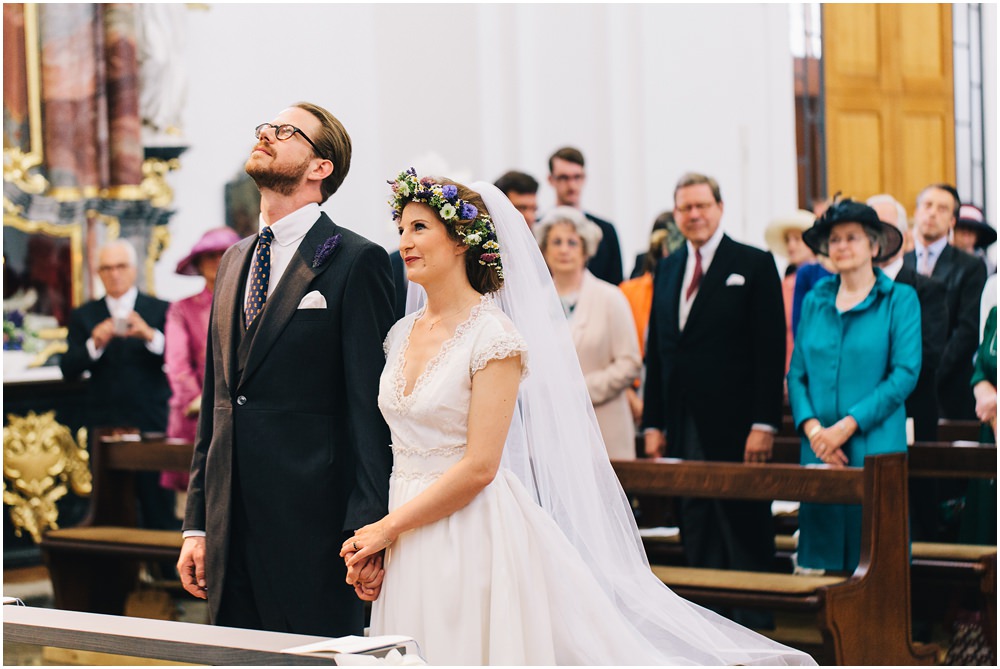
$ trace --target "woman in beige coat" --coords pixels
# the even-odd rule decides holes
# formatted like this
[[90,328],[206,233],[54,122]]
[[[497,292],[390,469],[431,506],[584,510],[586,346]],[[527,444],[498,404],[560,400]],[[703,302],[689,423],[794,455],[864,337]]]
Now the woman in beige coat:
[[533,229],[568,319],[573,340],[606,447],[611,459],[635,459],[635,428],[626,393],[641,371],[641,359],[635,327],[628,302],[618,287],[597,278],[586,269],[587,260],[595,253],[601,238],[601,229],[575,208],[562,206],[551,211]]

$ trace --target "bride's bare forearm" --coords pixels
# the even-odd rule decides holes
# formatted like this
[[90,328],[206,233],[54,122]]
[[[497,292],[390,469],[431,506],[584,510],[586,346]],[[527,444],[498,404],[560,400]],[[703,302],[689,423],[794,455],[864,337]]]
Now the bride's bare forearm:
[[408,531],[444,518],[465,507],[495,478],[497,467],[484,463],[471,462],[466,458],[457,463],[419,495],[390,513],[385,518],[387,535],[394,537]]

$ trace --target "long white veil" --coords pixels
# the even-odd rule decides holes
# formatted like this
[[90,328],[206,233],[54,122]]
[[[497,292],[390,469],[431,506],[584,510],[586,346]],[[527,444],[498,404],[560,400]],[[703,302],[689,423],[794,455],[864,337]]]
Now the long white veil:
[[[498,306],[509,316],[527,343],[529,375],[521,384],[517,406],[500,465],[513,472],[563,531],[628,624],[662,654],[660,664],[730,665],[735,664],[815,664],[808,655],[781,645],[674,594],[651,572],[629,503],[610,464],[565,317],[548,270],[534,238],[521,215],[501,191],[487,182],[476,182],[469,187],[481,195],[496,226],[505,279],[503,288],[495,295]],[[614,612],[595,612],[596,616],[610,615]]]

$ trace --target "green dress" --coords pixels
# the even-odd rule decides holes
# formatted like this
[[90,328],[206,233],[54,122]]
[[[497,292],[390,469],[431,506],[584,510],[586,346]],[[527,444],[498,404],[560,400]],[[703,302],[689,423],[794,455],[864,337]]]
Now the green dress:
[[[993,545],[997,543],[997,497],[996,480],[975,479],[970,482],[966,496],[966,505],[963,511],[959,532],[959,541],[963,543]],[[995,388],[997,383],[996,309],[995,305],[990,312],[985,325],[983,339],[978,350],[971,385],[974,386],[984,380],[990,382]],[[981,443],[993,443],[995,440],[992,428],[984,423],[980,439]]]

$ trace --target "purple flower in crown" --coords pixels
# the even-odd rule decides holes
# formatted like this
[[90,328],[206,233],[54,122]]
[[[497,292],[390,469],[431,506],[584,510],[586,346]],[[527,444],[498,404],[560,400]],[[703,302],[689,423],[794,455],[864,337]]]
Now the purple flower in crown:
[[452,185],[444,185],[442,188],[442,194],[446,199],[450,201],[457,197],[458,191],[456,186]]
[[470,220],[475,219],[478,213],[478,210],[476,206],[468,202],[464,202],[461,206],[459,216],[460,219],[465,220]]
[[341,234],[338,233],[325,240],[317,249],[313,258],[312,267],[317,268],[324,264],[333,254],[338,247],[341,241]]
[[480,260],[485,263],[489,263],[494,262],[499,258],[499,254],[495,253],[484,253],[480,255]]

